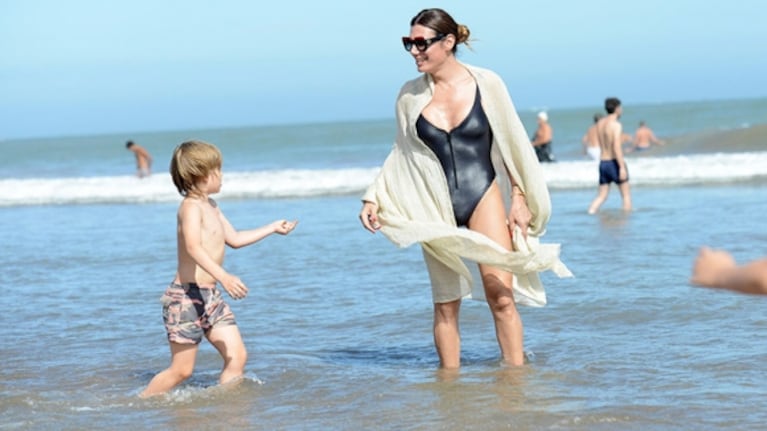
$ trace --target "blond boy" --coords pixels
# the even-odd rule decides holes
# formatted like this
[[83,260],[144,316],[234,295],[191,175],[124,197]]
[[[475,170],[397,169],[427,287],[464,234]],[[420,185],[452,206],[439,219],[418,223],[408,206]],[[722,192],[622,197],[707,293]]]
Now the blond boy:
[[222,266],[226,246],[238,248],[252,244],[274,233],[286,235],[295,228],[297,221],[278,220],[257,229],[236,231],[210,196],[220,191],[222,182],[222,155],[214,145],[200,141],[188,141],[178,146],[174,151],[170,171],[175,186],[184,198],[180,205],[177,216],[178,269],[174,280],[162,297],[163,315],[171,351],[171,365],[156,375],[140,396],[147,397],[166,392],[191,376],[200,342],[204,336],[221,354],[224,364],[219,380],[221,384],[239,381],[243,374],[247,353],[233,314],[217,287],[218,282],[233,299],[242,299],[248,294],[248,288],[238,277],[227,272]]

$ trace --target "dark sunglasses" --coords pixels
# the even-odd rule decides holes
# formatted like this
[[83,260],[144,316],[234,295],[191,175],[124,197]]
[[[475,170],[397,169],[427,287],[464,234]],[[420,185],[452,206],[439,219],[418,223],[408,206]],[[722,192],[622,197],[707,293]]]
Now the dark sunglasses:
[[445,38],[447,35],[440,33],[435,37],[427,39],[420,37],[412,38],[406,37],[402,37],[402,42],[404,47],[406,51],[410,52],[414,45],[419,52],[424,52],[433,44]]

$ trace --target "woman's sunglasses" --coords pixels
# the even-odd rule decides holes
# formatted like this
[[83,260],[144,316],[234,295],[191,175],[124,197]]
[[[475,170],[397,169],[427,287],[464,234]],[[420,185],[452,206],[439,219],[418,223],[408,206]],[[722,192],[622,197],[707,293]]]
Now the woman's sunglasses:
[[445,38],[447,35],[440,33],[435,37],[427,39],[420,37],[412,38],[406,37],[402,37],[402,42],[404,47],[406,51],[410,52],[414,45],[419,52],[425,52],[432,44]]

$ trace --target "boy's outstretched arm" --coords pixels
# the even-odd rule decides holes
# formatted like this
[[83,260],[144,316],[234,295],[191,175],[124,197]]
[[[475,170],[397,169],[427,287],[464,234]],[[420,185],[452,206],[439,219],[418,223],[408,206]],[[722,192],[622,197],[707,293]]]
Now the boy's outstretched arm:
[[767,258],[755,260],[739,267],[728,252],[719,250],[713,250],[704,247],[700,251],[694,263],[692,274],[690,281],[693,284],[706,287],[726,289],[749,294],[758,294],[767,295]]
[[253,244],[274,233],[285,235],[293,231],[299,221],[288,221],[283,219],[277,220],[267,225],[258,228],[247,230],[237,231],[226,218],[221,211],[220,214],[221,220],[225,230],[225,238],[226,244],[233,248],[239,248]]

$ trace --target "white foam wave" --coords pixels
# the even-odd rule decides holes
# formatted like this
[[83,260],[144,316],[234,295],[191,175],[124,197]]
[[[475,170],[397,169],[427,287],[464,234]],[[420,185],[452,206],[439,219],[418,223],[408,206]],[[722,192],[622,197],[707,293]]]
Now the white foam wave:
[[[141,179],[130,176],[28,179],[0,179],[0,206],[114,203],[174,202],[181,199],[168,175],[156,174],[149,178]],[[280,198],[300,198],[320,196],[361,194],[374,179],[379,168],[358,168],[353,169],[303,170],[278,170],[224,173],[222,193],[217,195],[218,199]],[[767,180],[767,152],[714,154],[657,158],[644,158],[628,159],[631,186],[707,184]],[[546,181],[551,189],[593,188],[598,182],[597,161],[565,161],[543,165]]]
[[[130,176],[28,179],[8,179],[0,180],[0,206],[111,203],[134,203],[173,202],[181,199],[169,175],[156,174],[142,179]],[[362,169],[314,170],[283,170],[224,173],[222,191],[216,195],[217,199],[254,198],[295,198],[358,193],[369,185],[379,168]]]
[[[750,152],[748,153],[723,153],[651,158],[626,158],[631,186],[636,186],[713,184],[748,181],[767,179],[767,152]],[[551,189],[568,189],[593,187],[599,182],[598,161],[575,161],[573,162],[561,162],[543,165],[547,183]]]

